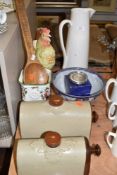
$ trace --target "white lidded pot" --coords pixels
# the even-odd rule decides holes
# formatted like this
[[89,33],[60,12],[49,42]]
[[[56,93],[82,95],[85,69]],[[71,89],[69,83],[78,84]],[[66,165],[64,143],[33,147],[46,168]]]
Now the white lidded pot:
[[101,154],[101,149],[99,145],[98,144],[90,146],[89,143],[88,139],[87,139],[83,137],[67,137],[61,138],[60,134],[56,132],[48,131],[43,136],[43,138],[37,139],[20,139],[17,144],[16,153],[16,158],[18,175],[87,175],[89,174],[90,166],[91,154],[94,154],[98,156]]
[[19,121],[21,136],[23,138],[40,138],[42,134],[46,131],[54,131],[58,132],[63,136],[84,136],[88,138],[90,137],[91,125],[94,118],[93,119],[90,103],[87,101],[80,101],[82,102],[74,101],[64,101],[61,96],[55,95],[51,95],[49,99],[50,100],[45,101],[31,102],[21,102],[20,107],[20,112]]

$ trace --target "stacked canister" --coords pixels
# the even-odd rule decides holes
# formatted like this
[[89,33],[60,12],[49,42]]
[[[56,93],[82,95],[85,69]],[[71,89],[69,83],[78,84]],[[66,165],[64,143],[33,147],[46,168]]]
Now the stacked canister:
[[90,146],[88,140],[90,136],[92,120],[92,113],[91,109],[90,102],[86,101],[66,101],[61,97],[57,95],[51,95],[48,100],[44,101],[26,102],[21,102],[20,106],[19,121],[19,125],[21,134],[21,138],[18,142],[17,147],[17,167],[18,175],[26,175],[24,174],[33,175],[56,175],[54,174],[67,175],[78,174],[80,175],[89,174],[90,162],[90,158],[92,153],[99,155],[100,153],[100,147],[97,145]]

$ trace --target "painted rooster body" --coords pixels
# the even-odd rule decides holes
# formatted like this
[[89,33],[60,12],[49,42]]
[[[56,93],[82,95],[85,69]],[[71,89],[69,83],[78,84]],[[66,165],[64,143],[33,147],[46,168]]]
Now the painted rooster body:
[[51,42],[50,37],[50,30],[47,28],[40,28],[39,31],[38,30],[40,36],[39,37],[36,44],[36,56],[37,58],[44,67],[48,69],[52,69],[55,64],[55,51],[51,44],[49,43]]

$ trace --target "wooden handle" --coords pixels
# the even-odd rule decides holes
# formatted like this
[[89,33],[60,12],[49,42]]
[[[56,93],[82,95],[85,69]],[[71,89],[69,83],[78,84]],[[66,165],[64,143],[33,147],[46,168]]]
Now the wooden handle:
[[29,60],[30,62],[30,60],[33,54],[34,56],[35,54],[35,50],[33,46],[32,38],[31,34],[28,20],[25,7],[24,2],[23,0],[17,0],[15,1],[16,5],[16,11],[18,16],[21,29],[21,30],[23,37],[24,42],[27,55],[28,62]]

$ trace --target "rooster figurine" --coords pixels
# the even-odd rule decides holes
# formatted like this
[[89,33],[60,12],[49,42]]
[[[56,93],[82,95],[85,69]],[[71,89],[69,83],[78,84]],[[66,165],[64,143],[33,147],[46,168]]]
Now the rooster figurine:
[[50,34],[50,30],[47,28],[39,28],[38,31],[39,32],[38,35],[39,33],[38,39],[36,45],[36,56],[37,58],[44,67],[48,69],[52,69],[55,64],[55,51],[51,44],[50,45],[51,40],[50,39],[51,35]]

